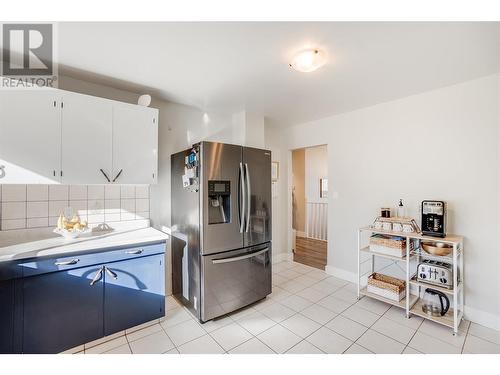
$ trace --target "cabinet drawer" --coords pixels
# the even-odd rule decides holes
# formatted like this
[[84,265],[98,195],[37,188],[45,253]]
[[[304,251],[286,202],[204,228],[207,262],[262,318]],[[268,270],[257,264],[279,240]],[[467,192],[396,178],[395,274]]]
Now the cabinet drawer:
[[137,258],[150,255],[161,254],[165,252],[166,242],[156,244],[141,246],[113,248],[104,250],[98,249],[93,252],[75,253],[63,257],[51,258],[42,258],[34,259],[18,263],[18,269],[20,267],[23,277],[39,275],[52,272],[69,270],[82,267]]

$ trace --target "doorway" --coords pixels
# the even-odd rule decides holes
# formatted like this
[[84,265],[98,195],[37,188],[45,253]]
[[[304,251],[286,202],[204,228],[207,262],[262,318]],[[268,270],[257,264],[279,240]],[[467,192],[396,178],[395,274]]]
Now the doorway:
[[328,182],[327,145],[316,146],[292,150],[292,205],[293,257],[294,261],[323,270],[327,263],[327,246],[328,190]]

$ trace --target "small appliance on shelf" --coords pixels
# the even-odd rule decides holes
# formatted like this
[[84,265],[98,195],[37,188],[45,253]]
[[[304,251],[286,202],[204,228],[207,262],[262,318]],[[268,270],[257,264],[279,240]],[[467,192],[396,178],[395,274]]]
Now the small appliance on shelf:
[[446,205],[444,201],[424,200],[421,207],[422,215],[421,221],[422,225],[422,234],[424,235],[436,237],[446,237]]
[[450,307],[450,302],[447,296],[443,293],[439,291],[433,289],[427,288],[424,293],[422,307],[422,311],[426,314],[430,316],[437,317],[441,317],[445,315],[448,311]]
[[449,289],[453,289],[453,269],[451,264],[428,259],[424,259],[418,266],[417,273],[417,280],[422,282],[439,286]]

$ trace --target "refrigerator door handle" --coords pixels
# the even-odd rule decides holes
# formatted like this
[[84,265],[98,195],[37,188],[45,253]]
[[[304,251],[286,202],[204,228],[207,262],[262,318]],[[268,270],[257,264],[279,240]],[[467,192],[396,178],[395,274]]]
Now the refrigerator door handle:
[[228,263],[242,260],[254,257],[269,251],[269,247],[266,247],[265,249],[252,253],[239,256],[212,260],[212,264],[217,264]]
[[247,197],[247,213],[246,224],[246,228],[245,232],[249,233],[250,223],[251,203],[251,192],[250,177],[248,165],[249,164],[245,163],[246,177],[246,184],[247,189],[246,193]]
[[245,185],[244,176],[243,163],[240,162],[239,168],[240,168],[239,178],[239,182],[238,201],[239,204],[238,207],[239,212],[238,213],[240,222],[240,226],[239,230],[242,234],[244,231],[245,218],[244,218],[246,207],[246,189]]

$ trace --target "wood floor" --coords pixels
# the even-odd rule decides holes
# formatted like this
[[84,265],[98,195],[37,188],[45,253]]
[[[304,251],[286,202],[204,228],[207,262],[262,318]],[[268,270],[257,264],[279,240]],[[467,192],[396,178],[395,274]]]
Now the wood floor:
[[327,242],[319,240],[296,236],[296,244],[294,254],[294,261],[323,270],[324,270],[327,262]]

